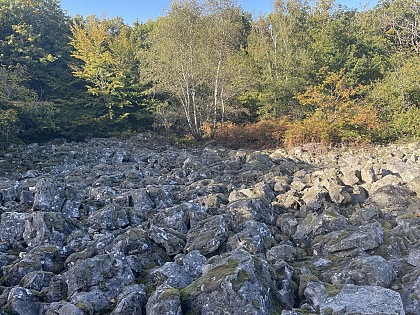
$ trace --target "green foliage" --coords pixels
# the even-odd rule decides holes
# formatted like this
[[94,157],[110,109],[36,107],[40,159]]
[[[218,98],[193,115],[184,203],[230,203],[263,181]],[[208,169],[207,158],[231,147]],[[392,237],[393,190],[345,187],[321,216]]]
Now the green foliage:
[[69,32],[68,19],[56,0],[0,0],[0,64],[9,66],[23,65],[27,71],[28,75],[26,85],[38,94],[38,97],[51,99],[55,96],[66,94],[67,82],[72,81],[71,74],[67,65],[70,57],[68,46],[68,38]]
[[382,129],[380,137],[390,140],[395,140],[402,137],[420,137],[420,78],[420,57],[414,56],[407,60],[397,69],[389,74],[380,82],[376,85],[369,96],[369,101],[378,109],[381,118],[386,128]]
[[200,139],[202,135],[202,125],[207,122],[213,122],[213,130],[219,121],[223,121],[231,100],[238,92],[237,76],[241,68],[231,61],[241,60],[235,56],[239,53],[245,38],[246,25],[242,11],[234,5],[234,1],[189,1],[174,1],[168,14],[158,19],[150,36],[149,43],[150,48],[146,60],[146,77],[154,83],[158,94],[167,95],[168,99],[162,101],[169,101],[165,107],[160,106],[159,116],[165,113],[176,116],[168,120],[176,121],[183,119],[189,130],[195,138]]
[[313,65],[313,60],[308,49],[310,45],[306,20],[308,15],[307,7],[304,3],[297,0],[276,1],[274,11],[267,17],[261,17],[254,22],[252,31],[248,39],[248,53],[254,70],[249,80],[254,83],[253,92],[247,93],[246,104],[254,103],[258,109],[257,114],[264,118],[279,117],[286,114],[300,116],[294,95],[303,90],[310,78]]
[[87,81],[87,91],[91,94],[100,98],[108,109],[110,118],[113,118],[115,105],[122,107],[134,104],[139,105],[138,99],[141,98],[141,93],[144,89],[144,85],[140,83],[138,72],[140,67],[141,39],[140,34],[133,29],[124,24],[122,20],[117,18],[109,20],[105,19],[100,20],[95,16],[90,16],[84,21],[79,19],[75,19],[71,28],[72,36],[70,43],[74,49],[72,56],[81,61],[72,65],[74,75]]
[[154,21],[127,26],[121,18],[74,17],[73,24],[56,0],[0,0],[0,142],[22,141],[37,141],[57,136],[80,140],[88,136],[111,136],[151,128],[178,133],[188,131],[194,138],[214,137],[223,143],[248,146],[269,147],[285,144],[289,146],[310,142],[334,143],[356,141],[384,141],[420,137],[420,68],[419,2],[415,0],[382,0],[375,7],[362,11],[350,10],[330,0],[321,0],[311,4],[304,0],[275,0],[273,12],[254,20],[232,0],[173,0],[168,13]]

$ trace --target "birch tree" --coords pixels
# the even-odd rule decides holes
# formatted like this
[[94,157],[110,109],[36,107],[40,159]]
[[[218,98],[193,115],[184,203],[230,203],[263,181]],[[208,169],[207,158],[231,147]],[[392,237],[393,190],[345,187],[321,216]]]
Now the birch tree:
[[172,105],[184,119],[189,130],[196,139],[200,139],[203,132],[202,128],[205,123],[211,123],[214,132],[218,121],[222,120],[225,111],[227,96],[226,92],[229,81],[228,61],[234,54],[240,51],[242,18],[240,9],[230,0],[208,0],[204,1],[188,0],[173,1],[170,10],[167,15],[159,18],[151,35],[146,67],[148,76],[158,90],[170,96]]

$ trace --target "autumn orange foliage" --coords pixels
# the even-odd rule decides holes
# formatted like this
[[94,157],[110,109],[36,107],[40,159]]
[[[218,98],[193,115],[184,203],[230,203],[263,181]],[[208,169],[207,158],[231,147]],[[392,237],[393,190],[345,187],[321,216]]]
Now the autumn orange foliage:
[[241,125],[230,123],[226,123],[217,130],[214,137],[217,142],[224,146],[237,149],[238,148],[250,148],[263,149],[281,147],[284,145],[284,141],[285,133],[291,123],[289,118],[283,116],[283,118],[272,120],[264,120],[254,124]]

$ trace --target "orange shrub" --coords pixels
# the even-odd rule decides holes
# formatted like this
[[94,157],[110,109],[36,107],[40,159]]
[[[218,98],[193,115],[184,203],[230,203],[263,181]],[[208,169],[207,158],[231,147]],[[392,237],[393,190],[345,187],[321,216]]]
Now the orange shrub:
[[234,148],[247,148],[264,149],[284,146],[284,141],[285,133],[290,124],[289,118],[285,117],[284,118],[273,120],[264,120],[254,124],[239,125],[231,123],[226,123],[217,130],[215,134],[215,141],[224,146]]

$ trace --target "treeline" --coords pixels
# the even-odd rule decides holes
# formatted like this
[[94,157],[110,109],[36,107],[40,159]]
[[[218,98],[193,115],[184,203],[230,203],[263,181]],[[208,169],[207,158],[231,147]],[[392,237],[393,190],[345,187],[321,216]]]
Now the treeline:
[[15,141],[40,141],[57,137],[79,140],[89,136],[110,136],[150,129],[191,136],[196,139],[211,137],[225,144],[258,144],[262,146],[293,145],[309,142],[333,143],[367,141],[392,141],[403,138],[420,138],[420,6],[418,0],[395,0],[381,1],[374,7],[359,11],[337,5],[331,0],[320,0],[311,5],[307,1],[295,0],[275,1],[273,10],[269,15],[254,18],[233,0],[174,0],[167,13],[153,21],[128,25],[120,18],[68,17],[57,0],[0,0],[0,142],[4,144]]

